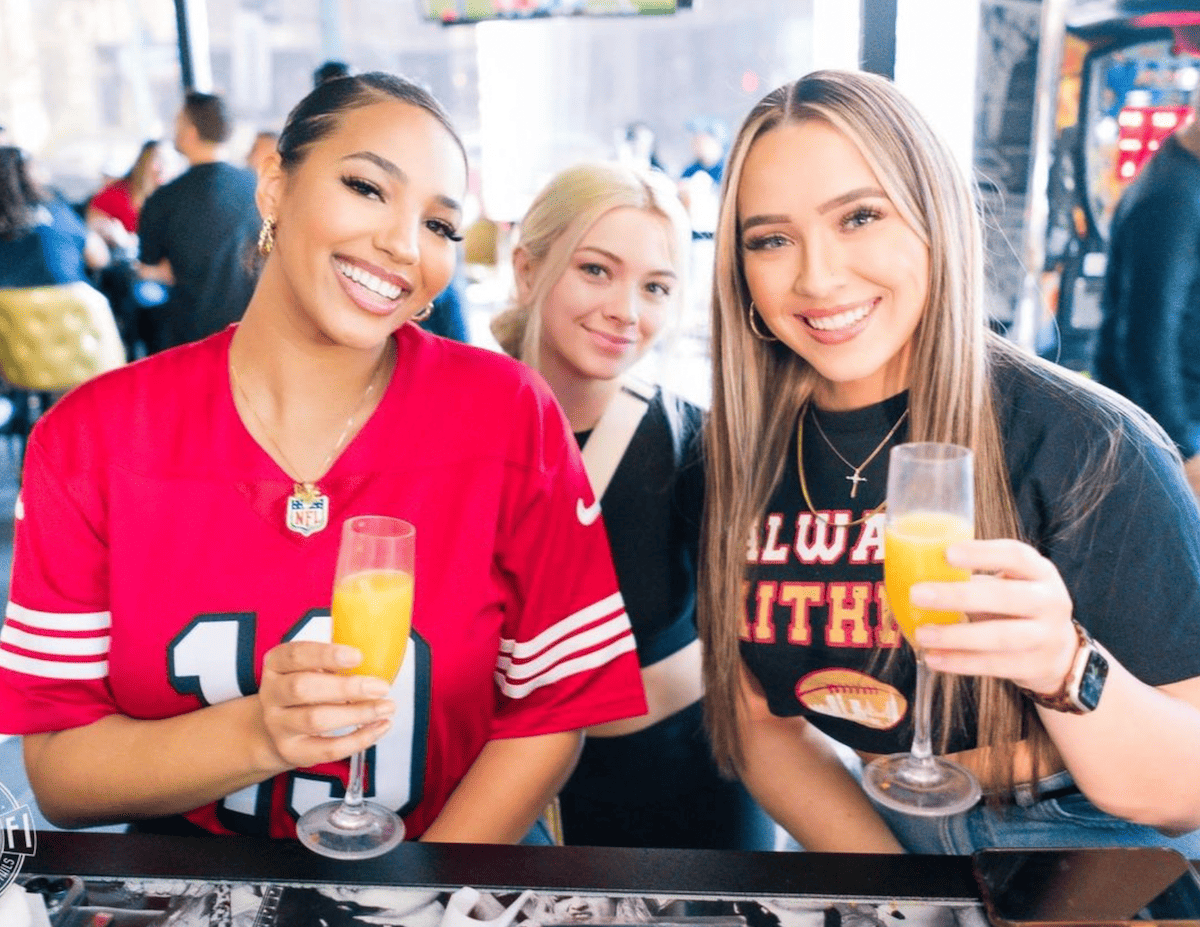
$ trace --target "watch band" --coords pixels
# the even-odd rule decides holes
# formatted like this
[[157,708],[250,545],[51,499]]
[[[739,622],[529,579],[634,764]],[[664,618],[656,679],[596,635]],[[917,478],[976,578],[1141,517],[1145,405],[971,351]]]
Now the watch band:
[[1108,662],[1096,647],[1091,637],[1079,623],[1072,618],[1078,641],[1076,650],[1064,679],[1056,691],[1048,694],[1037,693],[1025,688],[1021,689],[1035,704],[1056,711],[1079,715],[1087,713],[1095,709],[1107,674]]

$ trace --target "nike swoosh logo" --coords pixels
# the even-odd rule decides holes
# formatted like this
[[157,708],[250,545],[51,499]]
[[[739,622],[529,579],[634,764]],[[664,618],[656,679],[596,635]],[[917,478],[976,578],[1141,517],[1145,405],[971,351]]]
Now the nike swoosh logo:
[[591,506],[586,506],[582,498],[577,498],[576,514],[580,524],[586,527],[592,525],[600,515],[601,509],[599,500],[595,501]]

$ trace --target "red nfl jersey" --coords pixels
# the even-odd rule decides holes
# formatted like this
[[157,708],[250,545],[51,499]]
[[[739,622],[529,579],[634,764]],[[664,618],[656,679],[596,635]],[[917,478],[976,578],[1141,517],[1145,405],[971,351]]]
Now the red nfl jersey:
[[[392,693],[398,707],[389,733],[369,751],[366,791],[402,815],[412,836],[423,833],[487,741],[580,728],[645,711],[633,638],[614,576],[603,524],[588,517],[594,499],[565,419],[540,378],[506,357],[434,337],[406,324],[397,334],[398,366],[376,412],[319,482],[326,511],[288,511],[295,484],[248,434],[233,405],[228,370],[229,331],[101,376],[66,396],[39,422],[30,439],[17,514],[11,598],[0,634],[0,729],[19,734],[75,728],[116,712],[141,720],[172,716],[257,692],[264,652],[284,640],[329,638],[331,586],[341,522],[352,514],[389,514],[416,525],[415,605],[410,647]],[[292,836],[296,818],[311,806],[342,794],[348,765],[345,761],[275,777],[187,815],[211,831]]]

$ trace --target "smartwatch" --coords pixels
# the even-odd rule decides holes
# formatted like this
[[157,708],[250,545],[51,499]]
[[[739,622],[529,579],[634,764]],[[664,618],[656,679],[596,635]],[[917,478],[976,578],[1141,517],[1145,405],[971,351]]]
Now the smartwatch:
[[1078,639],[1078,646],[1072,663],[1058,690],[1049,694],[1040,694],[1027,689],[1021,689],[1035,704],[1052,710],[1074,714],[1084,714],[1093,711],[1098,705],[1108,674],[1108,661],[1095,642],[1077,621],[1072,620]]

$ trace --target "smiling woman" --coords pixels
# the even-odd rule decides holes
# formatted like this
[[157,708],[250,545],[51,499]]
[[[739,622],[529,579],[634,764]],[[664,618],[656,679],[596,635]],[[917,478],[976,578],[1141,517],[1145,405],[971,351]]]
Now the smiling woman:
[[[706,445],[707,483],[699,613],[710,725],[717,757],[741,776],[759,802],[809,850],[969,852],[982,846],[1172,845],[1191,857],[1200,852],[1200,801],[1193,775],[1200,758],[1200,521],[1172,447],[1143,413],[1109,393],[1025,354],[989,331],[983,315],[981,235],[972,188],[922,115],[887,81],[868,74],[820,70],[769,94],[748,115],[731,150],[717,234],[713,315],[714,399]],[[969,580],[913,584],[912,606],[967,615],[972,621],[918,628],[912,650],[892,616],[883,583],[883,527],[890,448],[903,441],[965,445],[974,452],[977,539],[958,541],[943,556]],[[944,696],[936,699],[935,749],[952,754],[982,781],[988,803],[947,819],[906,815],[871,803],[828,743],[831,737],[862,757],[909,751],[917,660],[944,674]]]
[[582,447],[596,501],[587,518],[603,514],[622,591],[633,626],[650,711],[645,716],[591,727],[579,765],[561,794],[564,836],[568,844],[702,848],[771,849],[773,828],[739,784],[721,778],[713,762],[701,717],[701,655],[694,625],[696,558],[704,473],[697,455],[701,410],[664,391],[631,380],[628,372],[680,314],[691,229],[676,192],[663,175],[607,164],[583,164],[559,173],[537,196],[524,219],[513,260],[517,291],[512,308],[497,318],[493,328],[504,349],[540,370],[558,398]]
[[[348,756],[370,747],[367,795],[404,816],[407,833],[426,840],[512,842],[521,838],[569,773],[585,727],[645,713],[632,636],[599,524],[578,514],[590,493],[582,461],[553,397],[527,369],[505,357],[428,335],[409,322],[444,288],[453,270],[467,166],[461,144],[437,102],[405,79],[366,73],[321,84],[294,109],[258,182],[263,272],[243,321],[221,333],[94,380],[58,404],[30,436],[15,545],[11,600],[0,637],[0,726],[23,736],[30,780],[46,817],[63,826],[130,820],[142,828],[295,836],[295,818],[343,790]],[[362,513],[397,516],[416,526],[415,597],[409,646],[396,683],[346,673],[362,660],[358,649],[330,644],[329,605],[341,522]]]
[[[892,204],[863,155],[847,137],[825,122],[808,121],[781,126],[764,136],[747,154],[740,193],[742,248],[746,280],[758,314],[773,333],[822,375],[814,399],[828,408],[859,408],[897,393],[906,381],[910,339],[924,309],[928,291],[929,255],[927,243]],[[810,177],[806,184],[788,184],[788,177]],[[865,343],[856,337],[870,327],[873,335]]]

